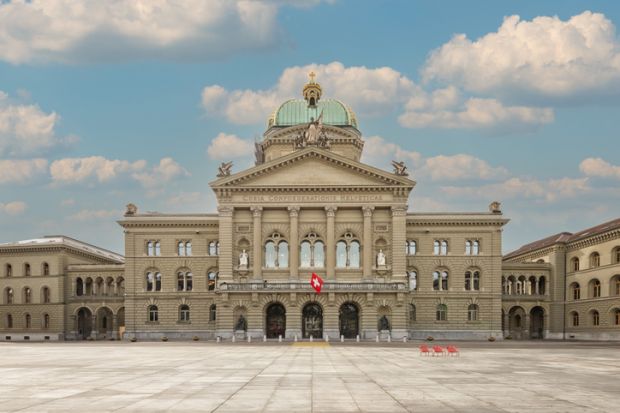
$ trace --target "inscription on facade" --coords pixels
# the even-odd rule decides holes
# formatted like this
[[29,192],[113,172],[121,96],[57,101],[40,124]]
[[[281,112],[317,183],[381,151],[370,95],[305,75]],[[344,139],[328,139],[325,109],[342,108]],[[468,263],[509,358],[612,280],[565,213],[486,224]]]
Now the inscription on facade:
[[274,202],[283,203],[306,202],[319,202],[324,203],[347,202],[372,202],[388,200],[381,195],[377,194],[370,195],[328,194],[318,194],[314,195],[246,195],[242,196],[242,202],[263,203]]

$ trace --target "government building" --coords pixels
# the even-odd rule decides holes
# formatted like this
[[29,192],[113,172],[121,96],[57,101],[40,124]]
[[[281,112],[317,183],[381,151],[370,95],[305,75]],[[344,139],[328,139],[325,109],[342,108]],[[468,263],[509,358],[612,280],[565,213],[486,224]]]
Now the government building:
[[[354,113],[345,103],[325,97],[313,74],[303,89],[303,99],[290,99],[279,106],[268,119],[263,138],[256,146],[256,166],[242,171],[232,171],[232,163],[223,163],[210,186],[218,199],[217,213],[175,214],[142,212],[132,203],[118,222],[125,234],[124,256],[68,237],[58,236],[0,244],[0,337],[5,341],[40,340],[125,339],[149,340],[280,339],[382,340],[421,339],[544,339],[620,340],[620,218],[574,234],[564,232],[526,245],[503,257],[502,234],[507,221],[498,202],[491,202],[488,211],[444,213],[408,211],[408,198],[416,183],[409,176],[405,164],[395,159],[391,172],[360,163],[364,142]],[[324,280],[322,291],[317,294],[308,281],[314,272]]]

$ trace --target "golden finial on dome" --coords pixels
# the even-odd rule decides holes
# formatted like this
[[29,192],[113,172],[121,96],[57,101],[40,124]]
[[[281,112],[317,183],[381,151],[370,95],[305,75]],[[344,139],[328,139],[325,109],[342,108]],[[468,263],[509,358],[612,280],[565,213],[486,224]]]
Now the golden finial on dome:
[[315,77],[316,75],[312,70],[309,74],[309,82],[304,86],[303,91],[303,95],[304,99],[308,102],[308,106],[315,106],[321,96],[322,92],[321,86],[315,82]]

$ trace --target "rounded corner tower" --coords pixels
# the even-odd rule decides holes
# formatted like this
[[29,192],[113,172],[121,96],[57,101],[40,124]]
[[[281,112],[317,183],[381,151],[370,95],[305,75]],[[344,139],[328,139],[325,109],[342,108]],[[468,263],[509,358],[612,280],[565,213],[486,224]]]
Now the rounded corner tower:
[[351,108],[340,100],[331,98],[322,99],[322,87],[314,80],[315,74],[311,71],[309,81],[304,86],[302,92],[303,99],[290,99],[279,105],[269,117],[267,123],[267,129],[263,135],[263,140],[257,144],[256,160],[258,164],[271,161],[298,150],[311,146],[329,150],[340,155],[356,161],[360,160],[363,144],[358,126],[356,115]]

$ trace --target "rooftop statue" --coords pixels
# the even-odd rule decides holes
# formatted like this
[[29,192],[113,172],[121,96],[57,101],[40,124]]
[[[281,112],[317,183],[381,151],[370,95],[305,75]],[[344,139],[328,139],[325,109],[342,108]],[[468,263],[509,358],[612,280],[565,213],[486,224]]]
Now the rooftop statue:
[[403,161],[397,162],[399,161],[392,161],[392,165],[394,169],[393,173],[396,175],[403,176],[408,176],[407,168],[404,162]]
[[329,149],[331,145],[330,141],[324,129],[322,120],[323,114],[322,111],[317,120],[311,119],[306,130],[298,134],[298,135],[295,139],[295,148],[300,149],[310,146],[315,146],[326,149]]
[[231,174],[231,170],[233,163],[232,161],[228,162],[222,162],[220,166],[218,168],[218,172],[217,177],[223,177],[230,176]]

